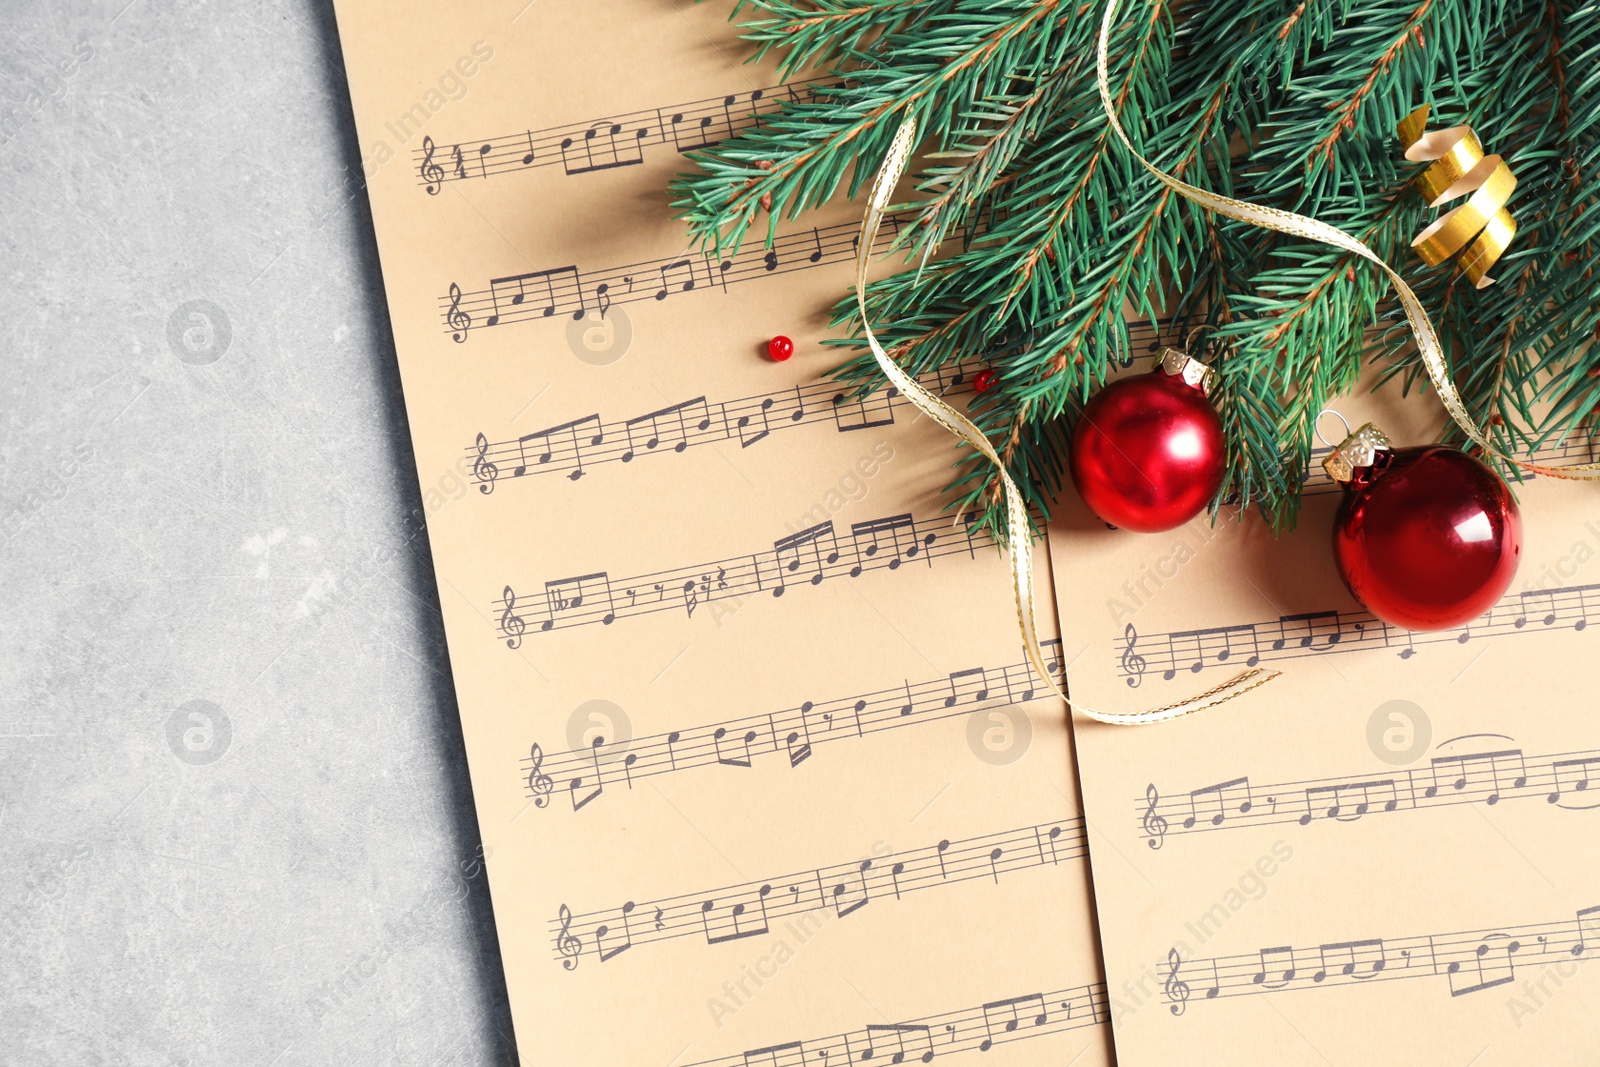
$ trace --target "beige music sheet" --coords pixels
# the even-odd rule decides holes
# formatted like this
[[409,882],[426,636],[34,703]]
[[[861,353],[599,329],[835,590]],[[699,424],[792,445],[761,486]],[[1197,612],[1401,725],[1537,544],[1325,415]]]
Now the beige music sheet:
[[[451,4],[343,0],[338,11],[521,1059],[527,1064],[705,1064],[770,1067],[973,1059],[1004,1065],[1106,1065],[1109,1042],[1067,717],[1025,668],[1003,556],[940,506],[955,452],[948,437],[894,397],[842,402],[827,379],[826,308],[848,292],[856,207],[786,228],[778,243],[710,259],[687,247],[666,188],[690,147],[714,143],[809,88],[779,85],[770,66],[747,66],[725,2],[488,0]],[[970,365],[929,382],[959,402],[970,393]],[[763,352],[775,333],[795,339],[795,358],[773,363]]]
[[[1170,724],[1122,729],[1075,722],[1118,1063],[1125,1067],[1161,1064],[1590,1064],[1600,1043],[1600,957],[1600,848],[1596,847],[1600,741],[1593,677],[1600,610],[1600,487],[1542,479],[1519,487],[1525,547],[1511,591],[1488,615],[1461,629],[1414,635],[1373,620],[1345,591],[1332,560],[1331,529],[1341,492],[1321,470],[1318,451],[1296,532],[1276,539],[1257,515],[1147,536],[1108,530],[1071,499],[1049,530],[1073,700],[1119,710],[1162,706],[1260,666],[1283,675],[1241,698]],[[1371,418],[1400,445],[1437,441],[1445,416],[1433,397],[1386,388],[1337,403],[1354,425]],[[1591,459],[1557,448],[1545,456],[1559,465]],[[1322,420],[1337,444],[1338,421]]]

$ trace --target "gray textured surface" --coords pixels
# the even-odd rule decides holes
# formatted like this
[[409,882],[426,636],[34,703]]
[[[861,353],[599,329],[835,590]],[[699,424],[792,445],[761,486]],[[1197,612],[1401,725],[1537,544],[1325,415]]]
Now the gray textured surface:
[[459,732],[416,486],[365,195],[349,179],[359,166],[333,16],[326,4],[4,0],[0,10],[0,334],[5,340],[0,408],[0,1064],[501,1064],[512,1060],[510,1029]]

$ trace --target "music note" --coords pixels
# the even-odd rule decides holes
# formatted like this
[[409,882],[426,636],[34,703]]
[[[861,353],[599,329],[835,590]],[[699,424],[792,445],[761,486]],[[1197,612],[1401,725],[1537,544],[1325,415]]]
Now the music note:
[[426,192],[430,195],[436,195],[443,180],[444,174],[443,168],[433,160],[435,145],[431,137],[425,136],[422,143],[424,155],[419,170],[420,176],[424,182]]
[[541,625],[542,630],[548,631],[558,624],[558,620],[578,612],[575,622],[599,612],[603,624],[609,625],[615,618],[615,607],[607,572],[596,573],[551,581],[545,584],[548,616]]
[[1253,806],[1248,778],[1242,777],[1194,790],[1189,795],[1191,814],[1182,822],[1185,829],[1193,828],[1200,816],[1200,801],[1215,801],[1216,814],[1208,814],[1208,819],[1213,826],[1220,826],[1227,817],[1228,809],[1236,805],[1238,813],[1247,814]]
[[1446,967],[1452,998],[1513,982],[1515,978],[1514,956],[1520,951],[1521,943],[1504,933],[1495,932],[1489,935],[1473,947],[1468,962],[1472,968],[1470,973],[1461,961],[1453,960]]
[[[1589,792],[1593,772],[1600,771],[1600,755],[1551,761],[1553,791],[1546,798],[1550,804],[1560,804],[1567,795]],[[1593,803],[1585,805],[1564,805],[1575,808],[1588,808],[1600,806],[1600,798]]]
[[951,672],[949,676],[950,695],[943,702],[944,707],[951,708],[963,702],[978,703],[989,699],[989,690],[987,672],[984,668],[978,667]]
[[[1338,611],[1323,611],[1280,616],[1278,622],[1280,636],[1271,643],[1274,650],[1282,650],[1291,639],[1300,647],[1316,651],[1325,651],[1334,647],[1341,641],[1342,628]],[[1321,635],[1322,644],[1317,645],[1319,626],[1328,631]],[[1297,638],[1292,634],[1301,628],[1303,623],[1305,635]]]
[[521,162],[524,167],[534,162],[536,154],[534,146],[532,131],[528,131],[527,135],[528,145],[528,152],[522,156]]
[[[982,1005],[984,1027],[987,1036],[979,1045],[979,1051],[989,1051],[998,1040],[994,1025],[995,1017],[999,1016],[1005,1019],[1000,1033],[1011,1034],[1018,1030],[1024,1017],[1030,1017],[1034,1026],[1044,1025],[1048,1020],[1048,1012],[1042,994],[1032,994],[988,1003]],[[1020,1009],[1033,1007],[1037,1004],[1038,1012],[1026,1013]]]
[[851,399],[843,392],[835,393],[830,404],[838,432],[848,432],[894,424],[893,399],[899,395],[897,388],[890,387]]
[[[739,432],[741,448],[747,448],[770,435],[770,425],[768,419],[768,413],[775,403],[774,398],[768,397],[763,399],[756,410],[756,415],[743,414],[738,417],[736,425]],[[760,420],[760,430],[748,435],[744,432],[758,416]]]
[[621,124],[610,121],[593,123],[582,135],[582,156],[575,162],[571,151],[576,143],[572,137],[566,137],[559,144],[565,171],[568,176],[643,164],[643,156],[640,142],[645,131],[641,129],[631,145],[624,141],[620,146],[617,138],[624,128]]
[[1143,829],[1148,838],[1147,845],[1151,850],[1158,850],[1162,847],[1168,827],[1168,821],[1156,811],[1161,797],[1156,786],[1152,783],[1147,786],[1146,797],[1148,804],[1142,820]]
[[866,872],[873,866],[870,859],[861,862],[852,880],[835,884],[831,891],[831,898],[837,917],[843,917],[852,913],[870,902],[870,895],[866,879]]
[[1253,984],[1269,989],[1283,988],[1295,979],[1298,973],[1294,949],[1290,946],[1258,950],[1260,969],[1252,979]]
[[[1525,759],[1521,748],[1432,759],[1430,767],[1432,783],[1424,789],[1424,797],[1433,798],[1439,795],[1442,781],[1447,783],[1451,791],[1459,793],[1486,770],[1490,780],[1485,802],[1491,806],[1498,803],[1502,794],[1502,776],[1509,778],[1511,787],[1517,789],[1525,788],[1527,781]],[[1444,778],[1439,777],[1441,770],[1448,772]]]
[[[697,286],[693,260],[685,258],[665,265],[659,268],[661,287],[653,297],[658,301],[666,300],[674,284],[679,285],[679,291],[686,292],[691,291]],[[676,272],[682,272],[687,275],[687,280],[679,282],[669,276]]]
[[754,901],[760,919],[747,918],[750,902],[742,900],[731,905],[721,904],[714,900],[707,900],[702,904],[701,915],[706,938],[708,944],[717,944],[766,934],[769,928],[766,910],[766,899],[773,887],[769,884],[760,886]]
[[493,144],[484,143],[478,150],[478,157],[480,164],[480,176],[486,178],[488,177],[486,162],[488,155],[493,151]]
[[447,325],[453,331],[452,336],[455,343],[463,343],[472,324],[472,318],[465,310],[461,308],[462,292],[458,284],[452,282],[449,287],[449,295],[450,303],[447,315]]
[[[868,1024],[865,1028],[869,1044],[860,1058],[864,1061],[872,1058],[878,1053],[878,1043],[874,1039],[875,1034],[892,1036],[895,1042],[895,1050],[890,1059],[890,1064],[902,1064],[908,1054],[905,1041],[908,1034],[921,1040],[913,1042],[913,1049],[908,1053],[924,1063],[932,1062],[934,1055],[931,1026],[919,1024]],[[916,1045],[926,1046],[923,1051],[917,1052]]]
[[[1318,807],[1317,796],[1326,796],[1330,798],[1323,813],[1325,817],[1342,821],[1355,821],[1366,815],[1371,810],[1372,794],[1375,790],[1381,795],[1386,791],[1389,795],[1383,802],[1383,811],[1390,812],[1395,811],[1399,803],[1395,779],[1378,780],[1308,788],[1305,792],[1308,811],[1299,818],[1302,826],[1310,823]],[[1359,802],[1352,806],[1345,805],[1344,796],[1358,791],[1361,798]]]
[[[580,810],[601,795],[604,790],[604,785],[598,753],[606,741],[602,735],[597,735],[590,744],[590,752],[594,773],[591,786],[583,776],[574,777],[568,782],[569,798],[572,803],[574,812]],[[585,785],[589,785],[588,791],[584,793]]]
[[1322,983],[1330,973],[1331,964],[1339,963],[1338,973],[1342,976],[1360,980],[1375,978],[1383,972],[1387,962],[1382,938],[1325,944],[1319,947],[1321,966],[1312,976],[1313,983]]
[[719,727],[712,734],[717,763],[727,766],[746,768],[752,767],[752,755],[750,746],[757,736],[756,730],[748,730],[738,739],[743,754],[730,756],[724,754],[722,743],[728,732],[725,727]]
[[[918,555],[920,547],[917,536],[915,520],[910,513],[851,524],[851,537],[858,563],[848,571],[853,578],[859,576],[868,562],[876,559],[882,551],[889,570],[896,570],[904,559],[913,559]],[[887,535],[887,547],[883,535]]]
[[773,590],[774,597],[781,596],[787,587],[785,575],[800,573],[803,567],[810,572],[809,583],[815,585],[820,584],[825,576],[825,566],[837,563],[839,557],[833,524],[830,520],[774,542],[774,555],[779,571],[779,579]]
[[654,451],[663,444],[670,444],[672,452],[681,453],[689,446],[691,436],[689,427],[692,423],[695,433],[706,433],[711,422],[707,398],[702,396],[629,419],[623,425],[630,445],[622,456],[622,462],[631,462],[637,454],[635,443],[636,433],[643,438],[645,452]]
[[[543,444],[543,450],[534,452],[535,464],[541,466],[549,464],[555,455],[555,440],[559,437],[565,442],[570,442],[573,468],[567,477],[575,482],[585,473],[583,455],[585,446],[582,440],[587,439],[588,447],[600,446],[604,440],[604,432],[597,413],[524,435],[517,440],[520,463],[512,470],[512,477],[523,477],[529,468],[528,449],[529,444]],[[592,425],[594,433],[586,431]]]
[[562,967],[568,971],[572,971],[577,967],[583,946],[581,939],[571,933],[572,915],[568,906],[563,904],[559,906],[558,917],[560,928],[557,938],[557,947],[562,959]]
[[606,938],[614,933],[609,924],[598,925],[594,932],[596,948],[600,962],[606,962],[632,947],[631,933],[629,918],[636,905],[633,901],[627,901],[619,911],[622,924],[622,932],[620,937],[613,936],[610,947],[607,947]]
[[[502,300],[511,309],[521,308],[527,300],[530,282],[537,293],[542,285],[545,301],[542,305],[536,300],[533,306],[540,307],[542,317],[551,317],[567,303],[567,285],[570,285],[578,307],[572,314],[573,321],[580,321],[587,312],[582,292],[581,277],[575,264],[562,267],[489,280],[493,312],[485,322],[485,326],[496,326],[502,321]],[[558,278],[563,283],[559,295],[556,286]]]
[[506,641],[506,646],[513,650],[519,647],[526,629],[525,619],[515,613],[515,609],[517,597],[511,586],[507,585],[503,591],[504,609],[499,621],[499,628]]
[[[746,1051],[742,1055],[745,1067],[807,1067],[804,1045],[800,1040]],[[825,1062],[827,1054],[824,1050],[821,1054]]]
[[1139,636],[1131,622],[1125,626],[1124,637],[1126,644],[1121,660],[1121,668],[1126,676],[1125,680],[1128,687],[1139,688],[1147,665],[1145,658],[1134,650]]

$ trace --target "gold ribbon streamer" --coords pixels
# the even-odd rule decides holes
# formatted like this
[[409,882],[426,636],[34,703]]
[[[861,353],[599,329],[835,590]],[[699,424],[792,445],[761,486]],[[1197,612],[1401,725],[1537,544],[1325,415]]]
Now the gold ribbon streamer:
[[1470,199],[1431,223],[1411,243],[1428,266],[1440,265],[1477,237],[1458,262],[1478,290],[1495,283],[1486,273],[1501,258],[1517,231],[1517,222],[1504,206],[1517,186],[1517,179],[1500,155],[1485,155],[1481,142],[1470,127],[1459,126],[1431,133],[1425,132],[1430,106],[1423,104],[1404,119],[1396,129],[1406,159],[1416,162],[1433,162],[1414,182],[1431,208],[1470,193]]
[[1111,127],[1130,153],[1147,171],[1174,192],[1218,214],[1260,227],[1338,247],[1378,266],[1391,280],[1410,324],[1427,373],[1446,410],[1462,432],[1490,456],[1539,475],[1558,478],[1588,478],[1600,473],[1600,462],[1565,468],[1554,468],[1513,457],[1496,448],[1472,420],[1450,376],[1442,345],[1422,303],[1400,275],[1362,241],[1327,223],[1286,211],[1233,199],[1191,185],[1160,170],[1135,150],[1116,114],[1109,82],[1109,43],[1111,29],[1121,0],[1109,0],[1104,14],[1097,47],[1098,87],[1104,110]]
[[963,440],[994,464],[1003,482],[1007,531],[1018,622],[1026,653],[1037,675],[1071,707],[1100,722],[1116,725],[1137,725],[1171,720],[1228,701],[1278,676],[1278,672],[1251,670],[1195,697],[1159,708],[1133,713],[1102,712],[1073,703],[1055,682],[1043,656],[1038,637],[1030,523],[1024,499],[986,435],[970,420],[923,387],[887,354],[871,329],[865,301],[872,247],[893,192],[907,166],[916,138],[916,121],[908,116],[899,128],[872,186],[857,245],[856,292],[864,336],[882,372],[907,400],[947,431]]

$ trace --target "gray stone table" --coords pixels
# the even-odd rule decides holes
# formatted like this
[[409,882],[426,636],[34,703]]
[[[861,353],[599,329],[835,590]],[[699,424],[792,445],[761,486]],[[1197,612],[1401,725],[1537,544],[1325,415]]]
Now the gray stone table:
[[515,1060],[498,956],[418,494],[334,19],[320,0],[3,0],[0,15],[0,811],[0,1063],[93,1065],[504,1064]]

